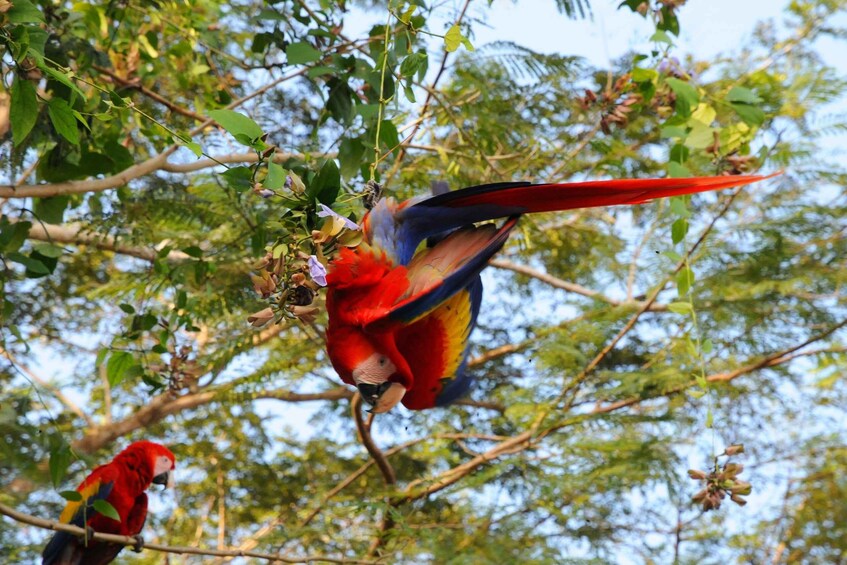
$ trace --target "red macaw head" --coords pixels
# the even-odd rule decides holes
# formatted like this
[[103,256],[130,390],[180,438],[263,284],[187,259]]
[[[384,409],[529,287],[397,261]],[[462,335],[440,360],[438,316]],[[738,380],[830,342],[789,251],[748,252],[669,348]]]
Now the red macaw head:
[[397,349],[391,334],[366,334],[354,328],[345,328],[338,331],[333,337],[333,346],[328,348],[332,364],[343,380],[356,386],[365,402],[370,406],[370,412],[382,413],[390,410],[400,402],[413,382],[409,365]]
[[144,468],[145,474],[150,473],[151,483],[164,485],[166,489],[174,486],[175,455],[163,445],[148,441],[139,441],[131,444],[118,455],[114,460],[125,459],[139,459]]

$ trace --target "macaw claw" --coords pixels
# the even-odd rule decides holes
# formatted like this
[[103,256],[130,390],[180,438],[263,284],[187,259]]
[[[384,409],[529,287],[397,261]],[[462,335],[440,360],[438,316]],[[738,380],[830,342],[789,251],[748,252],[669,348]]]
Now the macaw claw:
[[132,550],[137,553],[141,553],[143,549],[144,545],[144,537],[140,534],[138,534],[132,537],[135,539],[135,544],[132,546]]

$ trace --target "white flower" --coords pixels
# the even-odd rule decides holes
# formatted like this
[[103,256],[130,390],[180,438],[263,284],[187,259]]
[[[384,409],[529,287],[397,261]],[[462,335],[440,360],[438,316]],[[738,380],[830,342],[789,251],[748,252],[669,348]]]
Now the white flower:
[[347,218],[337,213],[327,206],[319,202],[320,211],[316,212],[318,217],[332,217],[340,220],[344,223],[344,227],[348,229],[354,230],[358,230],[361,228],[358,225]]
[[311,255],[308,260],[309,271],[313,281],[321,286],[327,286],[326,276],[327,272],[325,268],[315,255]]

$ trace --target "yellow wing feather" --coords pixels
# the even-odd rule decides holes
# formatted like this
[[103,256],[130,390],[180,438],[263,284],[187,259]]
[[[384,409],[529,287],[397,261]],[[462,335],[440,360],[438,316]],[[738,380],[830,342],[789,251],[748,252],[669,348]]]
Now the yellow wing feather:
[[59,518],[59,522],[64,523],[70,523],[73,518],[81,506],[88,501],[88,499],[97,494],[101,485],[101,479],[96,479],[78,489],[78,491],[82,496],[82,501],[68,501]]

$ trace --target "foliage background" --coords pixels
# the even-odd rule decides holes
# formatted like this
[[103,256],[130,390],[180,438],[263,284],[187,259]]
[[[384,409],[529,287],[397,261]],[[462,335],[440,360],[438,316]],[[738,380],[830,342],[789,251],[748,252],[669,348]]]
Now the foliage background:
[[[608,562],[840,562],[847,551],[845,461],[845,170],[830,148],[846,126],[832,105],[843,98],[845,79],[818,53],[821,46],[844,48],[844,1],[793,1],[785,5],[784,22],[763,22],[731,54],[699,60],[674,47],[687,25],[684,1],[624,2],[617,10],[644,14],[642,46],[602,66],[577,56],[565,36],[557,53],[541,54],[511,41],[477,42],[490,8],[485,2],[390,4],[346,2],[151,2],[0,3],[3,78],[0,93],[3,330],[0,405],[0,502],[40,517],[57,517],[63,491],[132,439],[149,438],[169,444],[179,456],[178,497],[156,497],[146,537],[172,545],[250,549],[297,558],[308,554],[355,560],[459,562]],[[312,254],[319,201],[356,220],[363,213],[361,194],[372,173],[396,197],[425,194],[434,179],[455,187],[512,179],[547,180],[736,172],[760,169],[785,175],[749,189],[628,209],[595,210],[528,218],[486,275],[488,295],[471,362],[479,384],[464,404],[422,413],[398,412],[376,419],[371,432],[396,480],[364,449],[350,412],[351,392],[339,384],[322,351],[322,317],[311,325],[291,319],[253,331],[246,316],[267,306],[249,282],[257,260],[281,244],[293,271],[297,248]],[[754,486],[748,504],[705,513],[690,498],[699,488],[685,470],[708,467],[726,445],[744,443],[744,478]],[[34,560],[49,533],[2,520],[0,553],[19,563]],[[556,8],[579,20],[605,7],[561,0]],[[223,108],[238,109],[257,124],[233,123]],[[304,193],[282,186],[291,172],[304,180]],[[148,551],[129,561],[163,562],[163,555]]]

